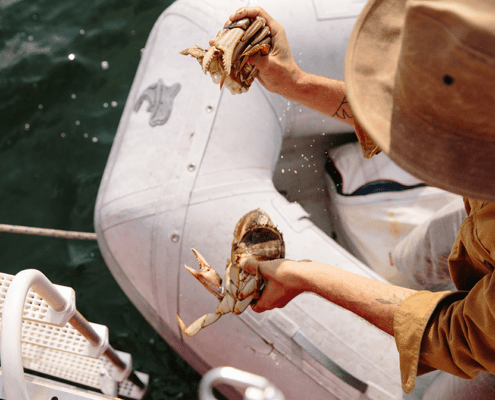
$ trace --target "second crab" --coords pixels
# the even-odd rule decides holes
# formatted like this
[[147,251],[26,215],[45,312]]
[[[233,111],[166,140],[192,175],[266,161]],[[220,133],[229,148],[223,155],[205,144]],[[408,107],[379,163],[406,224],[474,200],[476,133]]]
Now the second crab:
[[248,18],[241,19],[226,26],[220,31],[214,41],[213,45],[205,49],[196,44],[196,47],[184,49],[180,54],[193,56],[199,61],[205,73],[209,72],[214,82],[219,83],[221,89],[224,85],[234,94],[247,92],[258,73],[258,68],[247,62],[248,57],[259,52],[266,55],[270,52],[271,33],[264,18],[258,16],[253,22]]

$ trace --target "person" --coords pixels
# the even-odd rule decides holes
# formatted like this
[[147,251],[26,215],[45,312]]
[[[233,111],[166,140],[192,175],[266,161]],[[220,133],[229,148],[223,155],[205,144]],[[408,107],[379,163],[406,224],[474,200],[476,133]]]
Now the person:
[[251,259],[242,260],[241,265],[248,273],[259,273],[265,280],[264,291],[252,308],[256,313],[283,306],[303,291],[311,291],[355,313],[394,337],[399,352],[402,387],[407,394],[414,388],[417,376],[439,369],[454,376],[479,381],[476,389],[470,388],[461,393],[453,386],[443,390],[458,398],[492,398],[495,388],[495,292],[495,116],[493,112],[495,105],[495,4],[490,0],[415,1],[411,0],[370,0],[357,20],[348,45],[345,63],[345,82],[311,74],[300,69],[292,56],[284,28],[260,7],[240,8],[228,21],[262,16],[272,31],[272,50],[267,56],[253,55],[248,61],[260,69],[258,80],[266,89],[354,126],[365,156],[370,157],[382,150],[400,166],[429,184],[464,196],[467,217],[462,223],[448,260],[451,277],[457,290],[440,292],[418,291],[364,278],[321,262],[282,260],[261,262]]

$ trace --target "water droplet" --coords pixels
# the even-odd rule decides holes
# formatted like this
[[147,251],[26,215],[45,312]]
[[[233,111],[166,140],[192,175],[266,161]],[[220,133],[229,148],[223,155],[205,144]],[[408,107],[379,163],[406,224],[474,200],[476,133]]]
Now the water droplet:
[[209,105],[210,106],[207,106],[206,110],[209,114],[210,113],[213,111],[213,106]]
[[135,31],[133,29],[131,32],[131,35],[135,35]]
[[78,120],[76,120],[75,123],[78,127],[80,125],[80,121]]
[[176,234],[172,234],[171,238],[172,242],[178,242],[180,238],[180,236],[179,235],[175,233]]
[[194,163],[190,163],[187,168],[189,170],[187,171],[193,172],[196,168],[195,164]]
[[97,143],[98,142],[98,138],[94,137],[93,136],[92,141],[93,143]]
[[39,104],[38,108],[41,109],[43,109],[43,105],[41,104]]
[[103,61],[102,60],[101,67],[103,70],[107,70],[109,67],[109,63],[107,61]]
[[108,103],[104,103],[103,106],[104,108],[108,108],[109,104]]
[[285,170],[283,169],[281,169],[281,173],[285,173]]
[[294,173],[297,174],[297,170],[294,170]]
[[30,35],[28,38],[28,41],[32,42],[34,39],[34,37]]
[[25,124],[24,128],[26,132],[27,131],[30,129],[30,125],[29,124]]
[[76,94],[72,94],[71,97],[72,99],[76,99]]
[[68,55],[69,60],[73,61],[75,58],[75,54],[72,53]]
[[111,104],[111,105],[113,108],[117,107],[118,103],[116,101],[112,101]]
[[61,133],[61,137],[64,138],[65,138],[66,134],[65,133]]
[[85,33],[85,30],[83,29],[81,29],[79,33],[82,35],[86,34]]
[[88,138],[89,134],[88,136],[88,133],[84,133],[83,137],[84,135],[84,138]]

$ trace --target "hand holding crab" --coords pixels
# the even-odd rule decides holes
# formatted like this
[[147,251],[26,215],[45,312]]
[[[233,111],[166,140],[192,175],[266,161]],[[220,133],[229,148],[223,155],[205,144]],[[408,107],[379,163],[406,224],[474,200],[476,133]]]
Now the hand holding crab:
[[285,245],[282,235],[277,229],[268,215],[259,208],[248,213],[241,218],[235,227],[231,253],[231,259],[227,260],[226,272],[223,281],[218,274],[206,261],[200,253],[192,249],[200,266],[200,272],[186,266],[187,270],[194,276],[213,294],[221,301],[215,312],[203,316],[186,328],[178,314],[177,317],[180,328],[186,336],[193,336],[203,328],[217,321],[221,316],[230,312],[237,314],[242,313],[254,300],[258,299],[262,288],[262,278],[257,274],[250,274],[240,268],[239,263],[243,260],[251,258],[262,261],[283,258],[285,254]]
[[214,82],[219,83],[221,88],[225,85],[234,94],[242,93],[247,91],[258,74],[258,69],[247,61],[250,56],[257,53],[269,54],[271,38],[270,31],[263,17],[256,17],[252,22],[250,18],[245,18],[232,22],[224,27],[218,34],[211,45],[206,50],[198,45],[194,48],[188,48],[179,53],[185,55],[190,55],[196,58],[202,66],[204,73],[209,72]]

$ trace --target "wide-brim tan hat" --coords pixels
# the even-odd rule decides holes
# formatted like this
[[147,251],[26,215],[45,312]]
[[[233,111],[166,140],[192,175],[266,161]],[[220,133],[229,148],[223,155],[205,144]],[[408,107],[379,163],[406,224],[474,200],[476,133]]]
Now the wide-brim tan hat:
[[370,0],[358,18],[349,41],[345,63],[346,94],[356,120],[382,150],[403,168],[431,185],[475,199],[495,201],[495,0],[458,0],[452,1],[430,0]]

